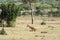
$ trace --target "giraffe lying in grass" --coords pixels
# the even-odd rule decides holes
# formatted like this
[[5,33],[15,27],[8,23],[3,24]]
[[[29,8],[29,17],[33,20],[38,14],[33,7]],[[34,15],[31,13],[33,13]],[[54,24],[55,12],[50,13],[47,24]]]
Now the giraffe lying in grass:
[[37,29],[29,25],[26,26],[28,27],[32,30],[29,30],[35,32],[36,30]]

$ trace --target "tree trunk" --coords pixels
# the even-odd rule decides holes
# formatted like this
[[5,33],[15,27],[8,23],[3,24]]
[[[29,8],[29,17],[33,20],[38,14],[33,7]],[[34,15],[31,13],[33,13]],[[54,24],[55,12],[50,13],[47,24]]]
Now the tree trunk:
[[34,20],[33,19],[33,13],[31,5],[31,4],[30,2],[31,12],[31,20],[33,25]]
[[1,35],[7,35],[7,34],[4,29],[4,20],[2,20],[2,30],[0,32]]
[[2,29],[4,32],[4,20],[2,20]]

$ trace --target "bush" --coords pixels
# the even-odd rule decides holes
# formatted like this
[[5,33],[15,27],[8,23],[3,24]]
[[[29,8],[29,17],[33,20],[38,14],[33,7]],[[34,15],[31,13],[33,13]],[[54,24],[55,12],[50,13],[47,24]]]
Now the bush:
[[3,29],[1,30],[0,31],[0,35],[7,35],[6,31]]
[[19,10],[19,6],[18,6],[13,3],[9,2],[10,3],[5,4],[7,3],[2,3],[0,8],[2,9],[1,15],[1,19],[4,20],[6,20],[7,23],[10,27],[11,25],[12,20],[14,23],[15,21],[15,20],[18,16],[19,12],[18,14]]
[[45,22],[41,22],[41,25],[46,25],[46,23]]

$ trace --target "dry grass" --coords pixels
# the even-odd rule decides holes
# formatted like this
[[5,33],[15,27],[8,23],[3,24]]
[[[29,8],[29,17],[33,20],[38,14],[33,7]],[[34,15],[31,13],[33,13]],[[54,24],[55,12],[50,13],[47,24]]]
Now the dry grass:
[[[55,18],[54,17],[55,21],[45,21],[46,23],[46,25],[41,25],[39,24],[43,21],[42,20],[40,17],[36,17],[34,18],[34,22],[33,26],[31,23],[31,17],[29,15],[28,17],[26,16],[24,17],[18,17],[16,23],[16,27],[11,27],[13,28],[9,27],[5,27],[5,31],[6,31],[8,35],[0,35],[0,40],[60,40],[60,19],[59,18]],[[30,29],[26,27],[28,23],[30,25],[31,25],[34,27],[38,30],[35,32],[31,32],[29,31]],[[52,28],[47,26],[53,26],[55,28],[52,30],[50,29]],[[52,18],[47,18],[49,19],[45,18],[46,20],[50,19],[54,19]],[[46,33],[40,33],[42,32],[48,32]],[[1,28],[0,27],[0,29],[1,29]]]

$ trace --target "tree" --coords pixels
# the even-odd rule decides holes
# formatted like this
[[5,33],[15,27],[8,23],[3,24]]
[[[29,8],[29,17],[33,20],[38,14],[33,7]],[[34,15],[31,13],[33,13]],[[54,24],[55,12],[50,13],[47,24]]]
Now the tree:
[[36,0],[22,0],[22,2],[30,5],[31,9],[31,15],[32,25],[33,23],[33,16],[32,7],[31,3],[34,3],[38,1]]
[[17,18],[19,13],[18,14],[19,8],[19,6],[18,6],[13,3],[9,2],[10,3],[5,4],[7,3],[2,3],[0,8],[2,9],[1,15],[1,19],[4,20],[6,20],[7,24],[7,26],[14,26],[12,24],[14,23],[16,18]]

